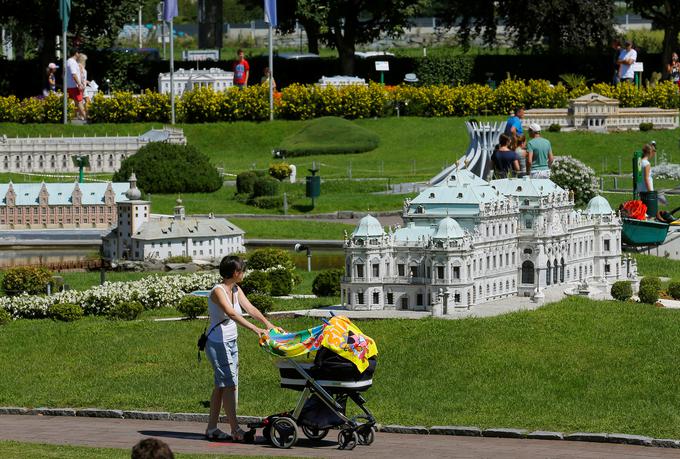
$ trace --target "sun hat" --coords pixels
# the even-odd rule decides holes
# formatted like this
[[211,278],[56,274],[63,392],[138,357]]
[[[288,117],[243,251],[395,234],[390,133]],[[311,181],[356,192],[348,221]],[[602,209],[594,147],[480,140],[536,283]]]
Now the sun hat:
[[48,66],[49,69],[56,69],[60,67],[54,63],[49,63]]
[[411,83],[415,83],[419,81],[415,73],[407,73],[404,78],[404,82]]
[[530,130],[534,132],[540,132],[541,130],[541,126],[536,123],[531,123],[529,126],[529,130]]

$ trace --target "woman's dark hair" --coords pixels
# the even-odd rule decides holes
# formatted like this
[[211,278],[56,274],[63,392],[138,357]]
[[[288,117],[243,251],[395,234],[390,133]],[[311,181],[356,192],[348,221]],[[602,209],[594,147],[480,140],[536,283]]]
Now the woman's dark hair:
[[244,260],[237,256],[232,255],[224,257],[221,261],[219,268],[219,272],[222,277],[226,279],[232,278],[235,272],[239,271],[240,272],[245,270],[246,264]]
[[507,146],[510,144],[510,140],[511,140],[509,136],[505,134],[500,134],[499,139],[499,145],[502,146]]

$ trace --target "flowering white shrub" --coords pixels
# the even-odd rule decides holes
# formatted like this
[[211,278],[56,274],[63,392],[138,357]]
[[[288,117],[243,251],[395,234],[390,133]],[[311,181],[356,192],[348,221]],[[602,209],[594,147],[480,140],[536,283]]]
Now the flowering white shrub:
[[52,305],[62,303],[70,303],[80,305],[85,313],[91,315],[104,315],[118,303],[126,301],[138,301],[147,309],[152,309],[164,306],[176,306],[185,294],[195,290],[210,288],[221,280],[218,272],[203,272],[186,275],[152,276],[134,282],[107,282],[102,285],[83,291],[67,291],[48,296],[41,296],[24,294],[13,297],[0,297],[0,307],[8,311],[13,318],[44,318],[48,316],[48,311]]
[[671,164],[665,163],[652,167],[651,171],[653,176],[653,177],[661,179],[680,180],[680,164]]
[[574,199],[577,206],[584,206],[598,193],[598,181],[594,170],[578,160],[570,156],[561,156],[555,158],[551,168],[551,175],[550,179],[565,190],[572,190],[574,193]]

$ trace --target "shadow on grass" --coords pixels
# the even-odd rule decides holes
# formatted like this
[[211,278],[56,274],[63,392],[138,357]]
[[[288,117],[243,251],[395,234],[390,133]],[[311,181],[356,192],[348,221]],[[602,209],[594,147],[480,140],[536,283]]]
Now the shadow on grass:
[[301,212],[310,212],[315,209],[313,208],[315,207],[310,204],[305,205],[301,204],[296,204],[292,205],[293,210],[294,209]]

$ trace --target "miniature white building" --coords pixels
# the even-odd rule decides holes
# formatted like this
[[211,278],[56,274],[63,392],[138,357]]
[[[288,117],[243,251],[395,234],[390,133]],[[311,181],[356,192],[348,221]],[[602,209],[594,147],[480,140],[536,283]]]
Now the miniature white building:
[[317,85],[324,88],[328,86],[339,87],[354,85],[368,86],[363,78],[351,76],[338,76],[328,77],[322,76],[318,81]]
[[53,173],[69,172],[76,173],[80,170],[71,159],[76,156],[89,156],[89,172],[113,173],[119,169],[123,160],[134,154],[143,146],[151,142],[163,142],[179,144],[187,144],[182,129],[165,127],[161,129],[153,129],[139,136],[65,137],[0,137],[0,172]]
[[534,109],[526,110],[522,123],[526,130],[531,123],[536,123],[546,130],[552,123],[565,128],[573,128],[591,130],[639,129],[640,123],[653,123],[655,129],[673,129],[679,127],[679,113],[677,109],[664,109],[649,107],[627,108],[620,108],[618,99],[611,99],[595,93],[591,93],[569,101],[569,108],[559,109]]
[[[233,86],[234,73],[217,68],[211,68],[209,69],[188,69],[190,70],[180,69],[174,72],[174,91],[175,95],[180,95],[187,91],[199,88],[210,88],[216,92],[221,92],[225,91]],[[170,94],[170,73],[159,73],[158,86],[159,92],[163,94]]]
[[342,302],[352,309],[429,310],[439,294],[444,297],[444,314],[452,312],[452,307],[467,307],[510,296],[529,296],[549,286],[603,278],[611,281],[636,276],[636,266],[621,258],[621,221],[603,197],[593,197],[585,211],[575,211],[573,196],[548,179],[513,178],[487,182],[465,169],[455,171],[445,180],[425,190],[411,201],[405,200],[403,216],[405,227],[384,231],[379,221],[370,215],[363,218],[352,234],[345,238],[346,272],[341,284]]
[[214,260],[230,254],[244,252],[243,238],[244,232],[224,218],[204,217],[186,217],[184,208],[179,198],[172,217],[159,216],[151,216],[150,201],[140,200],[141,192],[136,186],[136,178],[133,172],[130,181],[130,188],[126,193],[128,200],[118,203],[118,225],[113,231],[103,238],[103,249],[104,257],[110,260],[118,259],[141,260],[152,258],[163,259],[173,256],[190,256],[195,260]]

